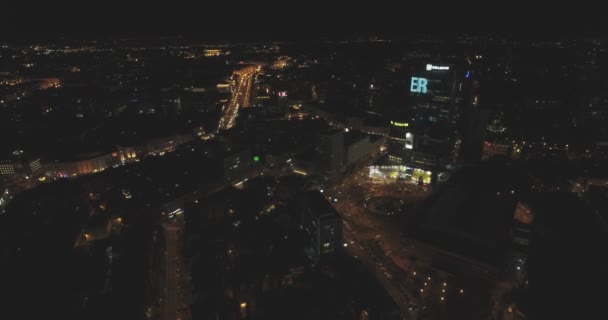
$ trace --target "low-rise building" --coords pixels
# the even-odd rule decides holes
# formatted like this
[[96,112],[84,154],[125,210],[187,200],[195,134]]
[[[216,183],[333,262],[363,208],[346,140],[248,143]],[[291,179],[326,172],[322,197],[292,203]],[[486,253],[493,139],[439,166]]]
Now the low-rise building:
[[355,132],[350,132],[345,135],[345,147],[346,151],[345,164],[347,166],[354,164],[366,158],[379,151],[385,140],[384,136],[378,136]]
[[32,157],[25,157],[21,154],[24,152],[20,150],[13,152],[13,156],[9,159],[4,160],[0,160],[0,175],[12,175],[24,177],[32,177],[37,175],[41,173],[42,166],[40,158]]

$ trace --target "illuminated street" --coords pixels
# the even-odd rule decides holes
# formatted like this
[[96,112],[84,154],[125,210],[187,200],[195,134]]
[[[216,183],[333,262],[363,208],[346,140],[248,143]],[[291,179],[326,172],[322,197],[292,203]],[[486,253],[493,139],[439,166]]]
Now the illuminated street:
[[[406,285],[410,270],[413,270],[412,263],[409,259],[410,253],[404,244],[399,229],[396,224],[392,224],[373,215],[367,208],[367,202],[370,198],[378,196],[391,196],[410,202],[420,202],[426,195],[425,191],[418,190],[418,186],[407,184],[374,184],[368,181],[368,170],[364,166],[362,170],[346,178],[342,182],[326,191],[325,195],[342,215],[344,220],[344,238],[349,252],[362,261],[372,269],[393,299],[401,308],[402,312],[410,312],[409,308],[419,304],[418,293]],[[417,265],[421,265],[421,261],[417,261]]]
[[255,77],[257,68],[254,65],[237,71],[235,73],[238,77],[236,87],[229,102],[225,108],[219,122],[218,130],[226,130],[233,127],[240,107],[249,107],[251,103],[251,94],[252,84]]
[[172,218],[168,218],[166,223],[163,224],[164,232],[164,242],[163,265],[164,274],[160,285],[161,289],[161,303],[162,319],[173,319],[186,320],[190,319],[190,311],[188,307],[190,299],[191,285],[190,287],[189,273],[183,260],[181,253],[183,238],[183,225],[184,227],[183,215],[180,213]]

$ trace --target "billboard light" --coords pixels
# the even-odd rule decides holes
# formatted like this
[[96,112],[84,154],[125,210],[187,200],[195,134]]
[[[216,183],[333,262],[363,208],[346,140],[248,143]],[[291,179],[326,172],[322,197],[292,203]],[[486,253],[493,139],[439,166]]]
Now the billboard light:
[[405,149],[413,149],[414,140],[414,136],[411,132],[407,132],[405,136],[405,146],[404,144]]
[[305,176],[308,174],[305,172],[300,170],[294,169],[293,172],[301,175]]
[[398,127],[408,127],[409,125],[409,123],[400,122],[392,121],[391,119],[390,124]]
[[450,67],[448,66],[437,66],[439,65],[426,64],[426,69],[427,71],[436,70],[449,70]]

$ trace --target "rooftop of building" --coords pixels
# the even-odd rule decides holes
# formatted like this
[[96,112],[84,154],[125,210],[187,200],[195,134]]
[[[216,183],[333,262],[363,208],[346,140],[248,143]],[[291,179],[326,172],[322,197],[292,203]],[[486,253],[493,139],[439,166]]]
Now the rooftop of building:
[[327,136],[336,134],[344,131],[342,130],[344,129],[334,128],[332,127],[321,131],[320,134],[323,135],[327,135]]
[[375,142],[384,138],[384,136],[380,135],[369,135],[370,142],[374,143]]
[[368,139],[369,135],[358,131],[351,131],[346,133],[344,138],[345,142],[345,146],[349,146],[363,139]]
[[316,217],[322,220],[326,220],[340,218],[339,214],[332,205],[328,202],[320,191],[316,190],[311,190],[313,191],[308,191],[301,194],[302,199],[307,207],[311,208],[311,212]]

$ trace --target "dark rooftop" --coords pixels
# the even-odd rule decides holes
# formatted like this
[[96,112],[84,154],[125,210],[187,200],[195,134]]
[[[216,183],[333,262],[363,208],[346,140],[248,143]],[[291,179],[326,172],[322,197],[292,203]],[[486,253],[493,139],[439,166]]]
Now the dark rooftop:
[[302,198],[306,201],[306,205],[311,209],[312,214],[321,219],[332,219],[340,217],[338,213],[334,208],[317,189],[312,191],[309,191],[302,194]]
[[430,197],[420,210],[416,223],[418,230],[413,233],[414,237],[443,249],[483,261],[491,263],[499,259],[501,250],[508,243],[508,231],[512,221],[517,200],[511,194],[511,190],[505,190],[505,186],[514,185],[511,181],[514,175],[509,172],[508,168],[496,168],[488,166],[467,168],[455,174]]
[[321,134],[326,135],[332,135],[340,132],[342,129],[331,127],[333,128],[330,128],[321,132]]
[[349,146],[362,139],[366,138],[368,135],[364,133],[356,131],[350,131],[352,132],[345,133],[345,145],[348,146]]

